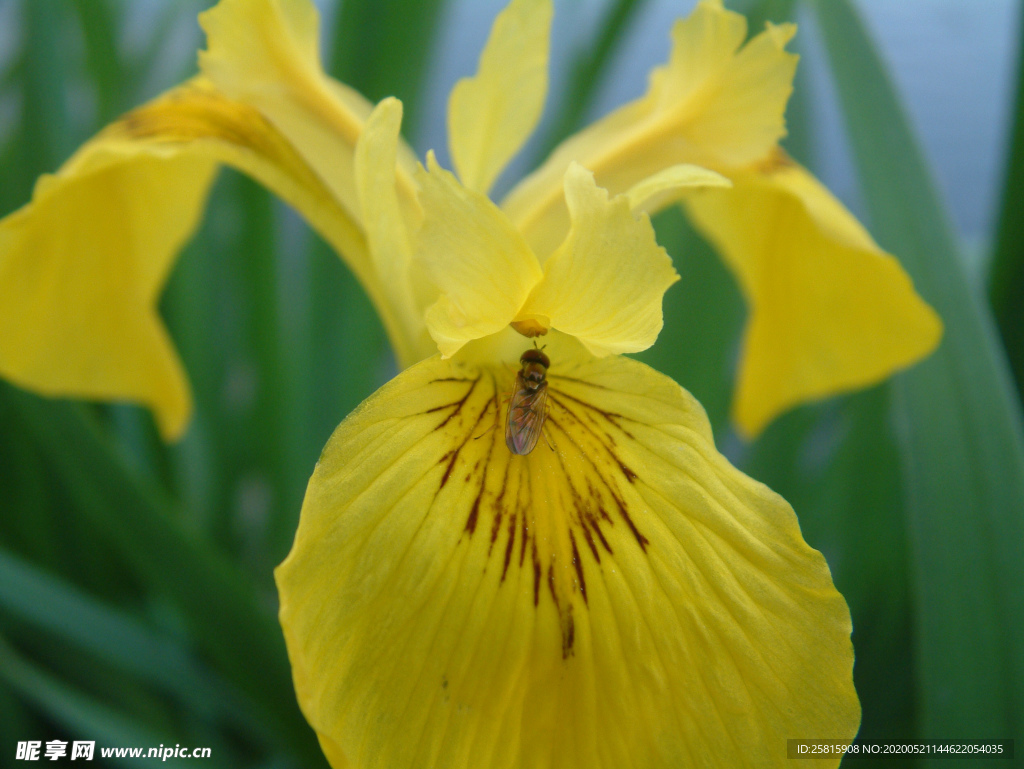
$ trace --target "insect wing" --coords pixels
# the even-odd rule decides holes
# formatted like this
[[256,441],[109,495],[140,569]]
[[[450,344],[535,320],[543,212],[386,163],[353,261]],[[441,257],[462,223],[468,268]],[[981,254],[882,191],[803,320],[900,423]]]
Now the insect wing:
[[514,454],[524,455],[530,453],[536,445],[540,436],[545,418],[548,390],[546,382],[542,382],[537,388],[532,390],[526,387],[521,375],[517,375],[516,389],[511,398],[507,415],[506,436],[506,443],[510,451]]

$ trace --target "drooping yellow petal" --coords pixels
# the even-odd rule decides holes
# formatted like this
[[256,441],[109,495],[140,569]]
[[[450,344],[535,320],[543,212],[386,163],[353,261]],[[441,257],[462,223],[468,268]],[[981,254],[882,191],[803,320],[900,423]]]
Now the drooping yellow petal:
[[670,202],[680,199],[685,192],[695,188],[708,186],[728,187],[733,184],[728,178],[718,173],[698,166],[687,164],[681,164],[669,167],[635,184],[626,193],[631,210],[650,212],[664,209]]
[[200,78],[172,91],[115,122],[87,144],[54,175],[41,178],[30,204],[0,222],[0,374],[16,383],[46,394],[136,401],[154,409],[162,434],[170,440],[181,435],[190,413],[190,398],[183,371],[156,310],[157,298],[177,251],[195,228],[217,163],[227,163],[251,175],[297,208],[323,236],[343,254],[381,310],[389,329],[399,334],[377,290],[362,236],[328,191],[289,144],[253,108],[228,100]]
[[698,228],[714,243],[739,280],[750,309],[739,370],[733,415],[738,427],[749,436],[757,435],[776,415],[800,403],[874,384],[931,353],[941,337],[942,325],[934,311],[916,294],[910,280],[896,259],[882,251],[858,222],[813,176],[780,153],[771,163],[734,174],[732,191],[702,190],[686,197],[687,207]]
[[796,31],[795,24],[769,25],[744,46],[747,29],[745,16],[724,9],[720,0],[703,0],[690,18],[677,24],[673,30],[672,55],[666,67],[652,73],[651,91],[659,99],[658,110],[670,113],[684,104],[689,116],[676,118],[685,128],[685,139],[699,149],[703,164],[718,167],[746,164],[763,158],[785,134],[784,111],[790,95],[798,56],[784,50]]
[[[396,187],[396,162],[402,116],[402,103],[394,98],[387,98],[377,105],[357,143],[354,166],[361,217],[373,265],[383,293],[407,332],[395,341],[395,353],[403,368],[434,353],[435,346],[427,333],[422,309],[427,305],[420,297],[429,295],[429,287],[422,274],[414,275],[413,251],[407,219],[402,214]],[[436,291],[430,301],[436,301]]]
[[75,165],[89,167],[80,173],[73,166],[52,177],[41,177],[30,204],[0,222],[0,374],[14,383],[43,394],[133,401],[153,408],[161,433],[170,440],[180,436],[191,412],[191,398],[186,377],[156,308],[156,297],[175,255],[196,226],[216,164],[207,159],[193,157],[170,160],[136,155],[129,163],[115,153],[96,148]]
[[451,92],[449,103],[448,128],[452,161],[461,181],[466,187],[486,194],[502,170],[531,134],[540,119],[548,85],[548,53],[552,8],[550,0],[513,0],[496,18],[488,41],[482,53],[477,74],[459,81]]
[[[373,106],[354,90],[326,76],[320,65],[318,13],[311,0],[222,0],[213,8],[199,15],[199,21],[207,36],[207,50],[199,52],[200,68],[229,98],[254,106],[287,138],[311,168],[315,168],[329,189],[352,217],[358,217],[359,207],[354,178],[354,149]],[[402,143],[399,150],[398,182],[403,205],[415,199],[410,173],[416,164],[412,154]]]
[[647,214],[634,215],[628,196],[617,196],[610,200],[607,191],[596,187],[592,173],[574,163],[565,174],[565,192],[572,224],[568,237],[545,264],[543,280],[536,286],[519,315],[519,320],[537,318],[543,323],[576,337],[595,355],[641,351],[652,345],[663,327],[662,298],[668,287],[679,279],[666,252],[657,243]]
[[441,298],[427,310],[427,327],[443,356],[451,356],[467,342],[499,331],[513,320],[531,290],[543,275],[536,258],[502,212],[485,195],[464,187],[429,154],[427,169],[418,175],[424,220],[419,234],[417,260],[441,292]]
[[[622,358],[593,359],[558,333],[550,335],[549,406],[544,436],[530,455],[513,457],[504,446],[502,398],[513,375],[496,361],[492,368],[434,358],[404,371],[345,420],[328,443],[307,491],[293,551],[276,572],[284,630],[300,705],[338,767],[403,769],[466,766],[478,769],[586,769],[787,766],[785,737],[814,734],[853,740],[861,715],[853,687],[849,613],[822,557],[803,542],[793,510],[776,494],[735,470],[716,450],[702,407],[675,383],[637,362]],[[837,758],[810,765],[837,766]]]
[[509,194],[502,205],[542,260],[560,243],[569,224],[560,182],[569,164],[575,160],[593,171],[599,185],[618,195],[670,165],[694,164],[722,172],[731,165],[750,163],[767,155],[784,132],[783,114],[798,57],[783,49],[796,30],[792,25],[770,26],[741,48],[747,30],[744,16],[724,9],[719,0],[702,0],[689,18],[677,22],[672,32],[673,48],[668,64],[652,72],[648,93],[565,140],[539,169],[522,181]]

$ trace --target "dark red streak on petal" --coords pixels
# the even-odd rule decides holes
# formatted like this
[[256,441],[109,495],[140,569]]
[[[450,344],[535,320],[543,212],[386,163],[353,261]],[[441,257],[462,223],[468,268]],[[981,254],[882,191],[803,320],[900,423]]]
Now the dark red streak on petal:
[[574,535],[570,529],[569,533],[573,556],[572,560],[577,574],[579,589],[585,603],[588,603],[586,587],[582,564]]

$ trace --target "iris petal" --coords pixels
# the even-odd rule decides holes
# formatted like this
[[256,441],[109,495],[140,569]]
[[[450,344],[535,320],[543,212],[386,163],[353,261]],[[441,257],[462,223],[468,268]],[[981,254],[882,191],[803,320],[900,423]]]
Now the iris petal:
[[[351,217],[357,217],[360,210],[354,180],[354,149],[373,106],[360,93],[328,77],[321,68],[319,50],[319,20],[316,8],[310,0],[222,0],[213,8],[199,15],[200,23],[207,35],[207,49],[199,55],[201,69],[228,97],[255,107],[292,144],[310,167],[317,170],[324,182]],[[415,195],[411,174],[416,164],[411,152],[403,143],[399,148],[398,186],[400,197],[411,202]]]
[[595,359],[567,337],[548,336],[550,405],[543,438],[527,456],[513,456],[504,448],[502,398],[513,383],[509,369],[435,358],[406,370],[355,411],[331,437],[309,486],[293,551],[277,571],[282,620],[301,706],[316,731],[355,767],[642,767],[787,765],[785,735],[817,735],[853,739],[860,712],[853,686],[849,614],[821,556],[803,542],[793,511],[779,496],[738,472],[716,450],[700,404],[669,379],[628,358]]
[[[435,346],[427,333],[421,308],[429,303],[420,296],[431,296],[429,281],[415,279],[410,227],[411,213],[403,214],[397,188],[397,158],[403,109],[401,102],[394,98],[387,98],[375,107],[357,143],[354,167],[361,217],[374,270],[380,286],[401,325],[392,336],[396,356],[403,367],[433,354]],[[434,290],[430,302],[438,299]]]
[[224,162],[248,173],[300,210],[320,233],[343,254],[387,320],[390,311],[382,301],[361,233],[289,143],[254,108],[227,99],[200,77],[129,113],[82,147],[55,175],[42,177],[29,204],[0,222],[0,373],[19,384],[46,394],[129,400],[153,407],[163,436],[171,440],[182,433],[192,407],[186,379],[155,307],[175,255],[197,225],[216,165]]
[[548,54],[552,7],[550,0],[514,0],[498,15],[480,59],[479,69],[475,76],[460,80],[452,90],[449,103],[448,127],[452,161],[463,184],[469,188],[486,194],[506,164],[532,133],[540,118],[548,86]]
[[426,311],[427,328],[444,356],[451,356],[467,342],[499,331],[514,319],[530,291],[543,276],[536,258],[504,214],[484,195],[461,185],[453,174],[441,168],[430,153],[427,169],[419,174],[424,220],[419,236],[416,258],[443,296]]
[[[180,436],[191,412],[191,395],[182,366],[156,309],[156,298],[177,252],[196,226],[217,164],[197,156],[169,159],[137,155],[128,162],[118,153],[95,148],[55,176],[40,179],[31,203],[0,222],[0,373],[13,382],[48,395],[124,400],[145,404],[154,410],[161,433],[169,440]],[[155,199],[163,200],[159,208],[148,204]]]
[[664,169],[634,184],[626,193],[632,210],[649,212],[663,209],[671,202],[681,199],[686,192],[693,189],[707,186],[728,187],[733,184],[728,178],[716,172],[690,164],[679,164]]
[[874,384],[929,354],[939,342],[943,325],[933,310],[917,295],[910,280],[896,259],[881,250],[855,219],[812,175],[780,153],[772,162],[731,174],[735,187],[725,192],[708,188],[686,196],[686,206],[696,226],[713,242],[737,277],[751,309],[740,362],[733,413],[736,425],[748,435],[756,435],[777,415],[799,403]]
[[559,245],[569,227],[561,181],[569,164],[575,160],[594,172],[598,184],[614,195],[624,193],[642,180],[676,164],[694,164],[719,171],[731,165],[752,162],[766,156],[785,132],[783,115],[798,57],[783,48],[796,29],[791,25],[770,27],[742,46],[747,24],[743,16],[724,9],[720,0],[703,0],[688,19],[678,21],[672,31],[673,49],[667,65],[653,71],[647,93],[565,140],[537,170],[520,182],[501,203],[542,261]]
[[662,298],[668,287],[679,279],[667,254],[656,242],[653,229],[646,214],[634,214],[627,196],[609,197],[606,191],[596,186],[592,173],[574,163],[566,173],[565,185],[572,226],[567,239],[545,263],[544,278],[532,292],[520,314],[521,319],[537,317],[546,318],[552,327],[576,337],[597,355],[640,351],[652,345],[662,329]]

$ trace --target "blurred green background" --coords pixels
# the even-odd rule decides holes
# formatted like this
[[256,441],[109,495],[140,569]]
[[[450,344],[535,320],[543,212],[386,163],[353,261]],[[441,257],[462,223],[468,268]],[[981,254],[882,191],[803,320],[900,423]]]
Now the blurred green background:
[[[18,740],[85,739],[109,746],[209,745],[208,766],[325,766],[314,737],[297,710],[279,627],[271,572],[290,546],[306,481],[329,434],[347,413],[396,371],[384,334],[368,302],[336,256],[291,212],[255,184],[227,170],[217,183],[201,229],[179,259],[160,305],[191,378],[197,410],[184,440],[170,447],[160,443],[149,414],[137,408],[41,400],[0,381],[0,766],[12,760]],[[1024,351],[1024,91],[1011,100],[992,226],[965,239],[952,223],[893,81],[854,0],[738,0],[728,4],[749,14],[752,29],[794,17],[804,25],[792,48],[805,53],[788,113],[788,151],[814,170],[827,169],[837,146],[851,159],[849,199],[881,245],[896,254],[947,326],[943,345],[928,361],[878,387],[790,412],[750,446],[733,435],[727,417],[744,306],[732,278],[677,211],[660,215],[655,224],[683,279],[666,297],[666,331],[641,358],[689,388],[708,409],[720,448],[745,471],[782,493],[796,508],[806,539],[825,554],[853,614],[857,685],[864,711],[861,739],[1010,739],[1024,751],[1024,446],[1021,415]],[[202,39],[194,17],[211,3],[197,0],[0,0],[0,216],[27,202],[37,175],[57,168],[81,142],[120,113],[191,75]],[[406,135],[420,154],[440,142],[437,94],[449,90],[438,63],[464,36],[470,63],[484,43],[483,32],[450,30],[451,9],[439,0],[323,1],[325,68],[373,100],[394,93],[406,104]],[[606,105],[629,36],[655,3],[642,0],[562,1],[555,14],[585,13],[587,34],[557,49],[556,85],[543,128],[517,165],[520,171]],[[839,105],[834,125],[820,119],[823,81]]]

